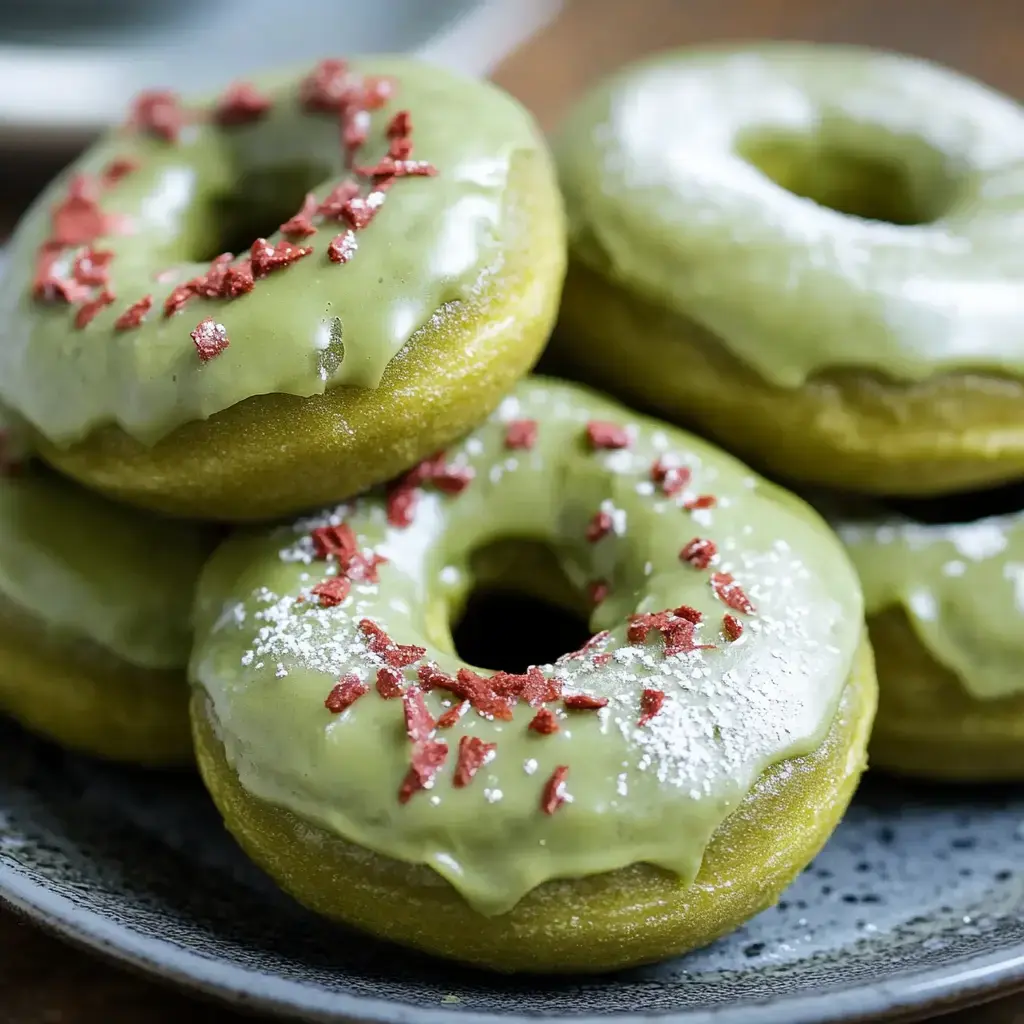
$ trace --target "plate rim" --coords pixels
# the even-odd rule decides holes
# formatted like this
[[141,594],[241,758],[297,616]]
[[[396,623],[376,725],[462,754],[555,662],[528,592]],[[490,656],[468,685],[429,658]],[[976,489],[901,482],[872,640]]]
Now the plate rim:
[[937,1010],[944,1012],[968,1007],[1024,989],[1024,942],[999,951],[971,956],[953,966],[926,968],[892,980],[846,987],[825,993],[787,996],[736,1006],[654,1013],[639,1012],[613,1015],[555,1015],[543,1017],[454,1009],[441,1003],[432,1009],[384,999],[326,992],[293,980],[273,976],[184,949],[161,938],[115,922],[35,879],[10,857],[0,852],[0,904],[70,943],[153,980],[237,1009],[257,1011],[286,1019],[332,1024],[357,1021],[373,1024],[453,1024],[535,1024],[539,1021],[566,1021],[575,1024],[721,1024],[834,1024],[892,1019],[913,1020]]

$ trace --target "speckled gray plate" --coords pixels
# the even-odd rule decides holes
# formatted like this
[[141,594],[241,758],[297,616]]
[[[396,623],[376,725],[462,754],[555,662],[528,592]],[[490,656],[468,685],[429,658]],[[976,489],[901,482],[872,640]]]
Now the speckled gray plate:
[[1024,798],[1004,791],[935,790],[870,779],[830,845],[775,907],[711,949],[657,966],[594,979],[502,978],[455,967],[347,933],[314,918],[283,896],[237,852],[195,778],[114,768],[64,754],[0,722],[0,897],[67,936],[168,980],[241,1004],[317,1021],[359,1020],[400,1024],[462,1024],[544,1018],[677,1021],[683,1024],[782,1024],[913,1016],[917,1010],[967,1003],[1024,982]]

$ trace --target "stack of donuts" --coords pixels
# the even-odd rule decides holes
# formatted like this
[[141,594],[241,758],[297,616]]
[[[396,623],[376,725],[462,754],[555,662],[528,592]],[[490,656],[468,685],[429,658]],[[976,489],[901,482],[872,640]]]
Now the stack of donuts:
[[[202,102],[154,91],[137,98],[126,120],[49,186],[17,226],[1,285],[0,706],[35,732],[92,755],[160,767],[194,764],[239,846],[286,890],[316,912],[397,942],[499,971],[598,971],[662,959],[712,941],[770,904],[821,847],[842,816],[864,768],[876,707],[875,642],[882,682],[875,760],[889,768],[948,777],[1024,776],[1016,656],[1024,581],[1024,529],[1010,513],[945,526],[919,520],[1012,495],[941,504],[903,501],[1013,481],[1024,469],[1024,357],[1023,222],[1024,110],[978,85],[919,61],[849,49],[778,46],[674,53],[624,71],[584,99],[549,147],[528,114],[499,89],[406,59],[324,60],[312,68],[235,83]],[[483,592],[513,593],[579,626],[577,639],[539,659],[547,626],[496,605],[474,618],[471,662],[463,624]]]

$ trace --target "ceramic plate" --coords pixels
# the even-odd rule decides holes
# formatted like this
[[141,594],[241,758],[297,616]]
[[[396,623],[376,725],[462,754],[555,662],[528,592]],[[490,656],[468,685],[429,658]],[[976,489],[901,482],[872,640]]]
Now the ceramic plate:
[[34,919],[81,943],[170,981],[232,1002],[298,1019],[423,1024],[469,1024],[561,1018],[691,1024],[795,1024],[896,1016],[969,1002],[1024,983],[1024,797],[1000,790],[940,790],[869,779],[828,847],[775,907],[707,950],[657,966],[598,978],[504,978],[456,967],[348,933],[311,916],[284,896],[236,850],[195,777],[116,768],[71,756],[0,722],[0,895]]

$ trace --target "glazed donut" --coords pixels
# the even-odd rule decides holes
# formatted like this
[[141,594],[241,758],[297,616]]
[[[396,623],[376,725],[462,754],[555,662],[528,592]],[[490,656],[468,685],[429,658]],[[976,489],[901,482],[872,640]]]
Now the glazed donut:
[[[857,581],[837,539],[804,504],[709,445],[573,386],[536,378],[521,382],[486,423],[446,453],[435,455],[390,486],[293,525],[236,535],[213,554],[197,589],[192,712],[200,771],[228,826],[252,858],[300,901],[324,914],[404,944],[498,970],[596,971],[656,960],[708,942],[771,903],[818,850],[844,811],[861,771],[876,697]],[[479,585],[507,587],[573,609],[596,632],[580,649],[519,674],[469,666],[455,649],[450,625]]]
[[59,478],[37,462],[28,461],[19,426],[5,415],[0,439],[0,709],[39,734],[74,749],[102,757],[148,765],[178,765],[192,762],[185,669],[191,645],[190,615],[194,588],[201,567],[217,540],[207,527],[165,520],[113,504]]
[[[1016,511],[963,522],[922,522],[891,514],[841,522],[838,527],[862,582],[871,639],[876,653],[880,688],[878,713],[870,747],[874,765],[902,773],[948,780],[998,781],[1024,779],[1024,512]],[[1024,506],[1024,492],[1015,488],[1016,506]]]
[[785,478],[872,493],[936,494],[1011,480],[1024,474],[1024,251],[1020,244],[1024,199],[1024,108],[970,79],[916,59],[847,47],[769,44],[671,53],[626,69],[589,95],[568,119],[555,148],[569,218],[570,266],[555,353],[559,367],[705,431],[747,459]]
[[339,499],[395,475],[474,426],[537,358],[555,314],[564,268],[564,221],[550,156],[528,113],[496,88],[405,59],[379,58],[351,62],[324,61],[310,72],[237,84],[212,103],[183,106],[172,93],[147,93],[136,101],[129,124],[97,144],[46,190],[17,228],[10,250],[11,268],[0,288],[0,395],[34,427],[42,454],[58,468],[90,487],[136,505],[199,518],[243,520],[289,513]]

